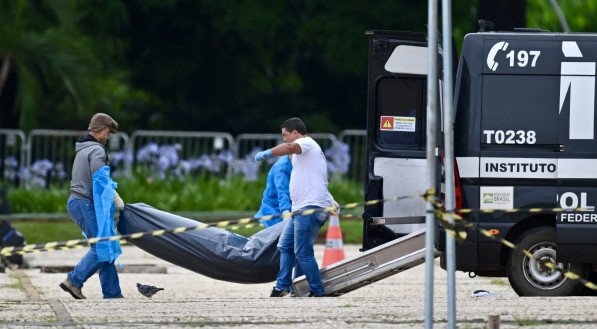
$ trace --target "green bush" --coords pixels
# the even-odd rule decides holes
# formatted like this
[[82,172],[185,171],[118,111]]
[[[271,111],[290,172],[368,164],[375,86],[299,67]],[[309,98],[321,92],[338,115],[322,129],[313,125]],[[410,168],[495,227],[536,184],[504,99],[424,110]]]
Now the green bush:
[[24,189],[26,188],[10,189],[8,192],[8,198],[10,207],[12,213],[66,213],[66,204],[69,193],[68,188],[53,187],[49,189]]

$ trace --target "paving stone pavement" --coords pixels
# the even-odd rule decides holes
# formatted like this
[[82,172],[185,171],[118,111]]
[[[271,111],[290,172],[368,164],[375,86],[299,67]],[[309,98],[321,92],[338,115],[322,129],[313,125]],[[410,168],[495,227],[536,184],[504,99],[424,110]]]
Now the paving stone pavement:
[[[31,269],[9,270],[0,274],[0,328],[159,328],[182,327],[255,328],[309,328],[325,326],[332,328],[418,328],[424,327],[424,266],[422,265],[337,298],[268,298],[273,283],[245,285],[214,280],[160,260],[133,246],[126,246],[120,261],[124,265],[150,264],[167,267],[167,274],[121,273],[119,277],[125,299],[103,301],[97,275],[89,280],[83,290],[88,300],[74,300],[57,286],[65,277],[65,273],[41,273],[38,266],[72,266],[81,258],[86,250],[74,250],[26,255]],[[459,328],[483,328],[489,315],[500,315],[501,328],[519,328],[525,326],[536,328],[597,328],[597,311],[594,297],[520,298],[512,291],[506,278],[469,278],[465,273],[457,273],[457,319]],[[445,328],[447,324],[446,274],[436,263],[435,280],[434,315],[435,328]],[[136,282],[166,288],[150,299],[139,294],[136,289]],[[477,289],[484,289],[495,293],[493,297],[472,297],[471,292]],[[348,258],[359,253],[356,245],[344,246]],[[316,256],[321,262],[323,246],[316,246]]]

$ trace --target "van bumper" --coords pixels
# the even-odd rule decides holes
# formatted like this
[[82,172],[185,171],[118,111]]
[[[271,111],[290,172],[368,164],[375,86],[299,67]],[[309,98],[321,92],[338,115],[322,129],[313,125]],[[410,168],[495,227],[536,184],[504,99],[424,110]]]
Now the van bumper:
[[[462,242],[456,242],[456,270],[469,272],[470,271],[474,272],[481,276],[485,273],[495,273],[490,276],[500,276],[505,275],[505,269],[501,260],[501,245],[498,243],[478,243],[468,238]],[[446,267],[445,256],[446,230],[439,226],[436,238],[436,249],[442,253],[440,257],[440,265],[444,270]]]

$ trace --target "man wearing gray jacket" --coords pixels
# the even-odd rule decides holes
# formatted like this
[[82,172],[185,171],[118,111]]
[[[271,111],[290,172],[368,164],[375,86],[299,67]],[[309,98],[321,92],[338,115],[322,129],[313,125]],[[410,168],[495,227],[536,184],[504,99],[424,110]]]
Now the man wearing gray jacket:
[[[108,115],[103,113],[97,113],[91,119],[86,136],[76,141],[76,154],[72,169],[72,178],[70,188],[70,196],[67,203],[67,209],[70,217],[82,230],[89,239],[98,236],[98,222],[94,206],[93,187],[93,173],[108,164],[108,158],[105,146],[111,133],[115,133],[118,127],[118,123]],[[60,286],[64,291],[69,293],[76,299],[86,299],[81,290],[83,285],[89,277],[98,271],[104,298],[122,298],[117,272],[113,261],[99,261],[95,244],[90,246],[90,250],[68,275],[66,279]],[[116,192],[113,201],[117,212],[122,211],[125,204]]]

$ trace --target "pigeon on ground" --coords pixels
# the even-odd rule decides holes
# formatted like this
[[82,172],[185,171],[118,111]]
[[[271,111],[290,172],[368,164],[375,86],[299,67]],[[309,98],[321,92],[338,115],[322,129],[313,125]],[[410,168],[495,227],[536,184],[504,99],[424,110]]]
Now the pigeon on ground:
[[137,288],[140,293],[145,296],[149,298],[150,298],[159,291],[162,290],[164,290],[164,288],[160,288],[153,286],[149,285],[145,285],[138,283],[137,284]]

